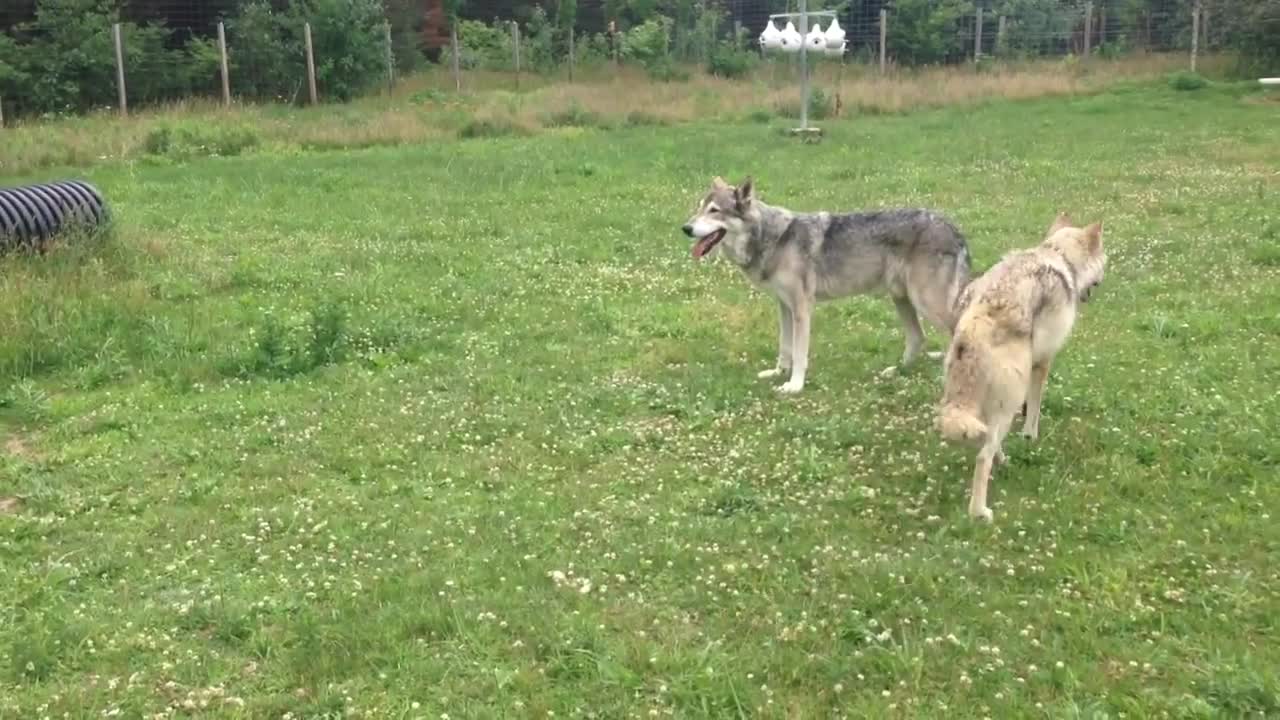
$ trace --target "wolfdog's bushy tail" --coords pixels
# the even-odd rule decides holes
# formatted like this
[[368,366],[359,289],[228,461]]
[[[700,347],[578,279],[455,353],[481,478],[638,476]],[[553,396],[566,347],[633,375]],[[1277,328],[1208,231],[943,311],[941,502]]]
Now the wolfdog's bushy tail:
[[987,381],[984,370],[986,364],[980,354],[980,346],[970,341],[962,329],[953,339],[945,363],[945,389],[937,421],[937,428],[944,438],[953,442],[976,443],[988,435],[988,426],[978,417],[977,410],[981,403]]
[[938,428],[944,438],[952,442],[972,444],[981,441],[988,433],[987,425],[969,410],[954,404],[944,403],[941,408],[938,420]]

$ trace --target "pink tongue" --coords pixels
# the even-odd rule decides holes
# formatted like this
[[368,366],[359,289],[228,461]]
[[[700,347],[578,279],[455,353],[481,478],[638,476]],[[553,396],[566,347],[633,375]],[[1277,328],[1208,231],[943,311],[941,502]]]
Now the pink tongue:
[[715,232],[700,239],[692,248],[691,252],[694,259],[701,259],[711,248],[718,240],[720,236],[721,232]]

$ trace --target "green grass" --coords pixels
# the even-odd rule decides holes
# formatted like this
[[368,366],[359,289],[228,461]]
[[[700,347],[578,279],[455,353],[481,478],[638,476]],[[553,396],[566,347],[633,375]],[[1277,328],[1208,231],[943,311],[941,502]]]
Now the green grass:
[[[111,198],[118,223],[108,240],[0,261],[0,495],[21,498],[19,512],[0,515],[0,717],[275,717],[595,717],[1230,718],[1280,715],[1280,520],[1280,400],[1279,115],[1228,84],[1183,94],[1163,82],[1105,95],[827,122],[824,143],[800,146],[760,123],[553,129],[541,134],[323,153],[270,151],[232,157],[105,162],[83,172]],[[930,425],[941,382],[936,362],[887,381],[875,374],[902,350],[890,303],[871,297],[823,306],[816,319],[809,387],[790,400],[754,378],[775,352],[774,308],[723,263],[693,264],[678,228],[712,176],[752,173],[764,199],[802,209],[926,204],[950,213],[967,233],[980,267],[1039,239],[1058,208],[1106,223],[1110,268],[1051,376],[1039,442],[1011,439],[992,485],[997,525],[975,525],[964,516],[971,455],[941,445]],[[79,174],[62,168],[5,182]]]

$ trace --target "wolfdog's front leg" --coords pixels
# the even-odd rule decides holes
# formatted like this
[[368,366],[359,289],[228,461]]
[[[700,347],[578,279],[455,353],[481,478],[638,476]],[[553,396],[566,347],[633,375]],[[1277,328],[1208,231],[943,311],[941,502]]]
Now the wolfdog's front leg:
[[793,317],[791,309],[779,299],[778,303],[779,315],[779,331],[778,340],[779,348],[775,367],[758,373],[759,378],[774,378],[785,374],[792,368],[792,347]]
[[777,389],[781,392],[788,394],[793,394],[798,392],[803,388],[807,369],[810,334],[810,324],[812,313],[812,302],[805,297],[796,302],[792,310],[792,343],[791,372],[790,379]]

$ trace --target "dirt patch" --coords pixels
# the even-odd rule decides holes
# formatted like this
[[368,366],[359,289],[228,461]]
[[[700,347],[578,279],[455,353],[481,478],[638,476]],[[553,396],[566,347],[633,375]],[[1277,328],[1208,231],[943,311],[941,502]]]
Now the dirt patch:
[[20,499],[16,497],[0,497],[0,515],[17,513],[21,509],[22,503]]
[[20,437],[16,435],[12,435],[4,440],[3,447],[6,454],[19,459],[28,460],[34,460],[38,459],[38,454]]

